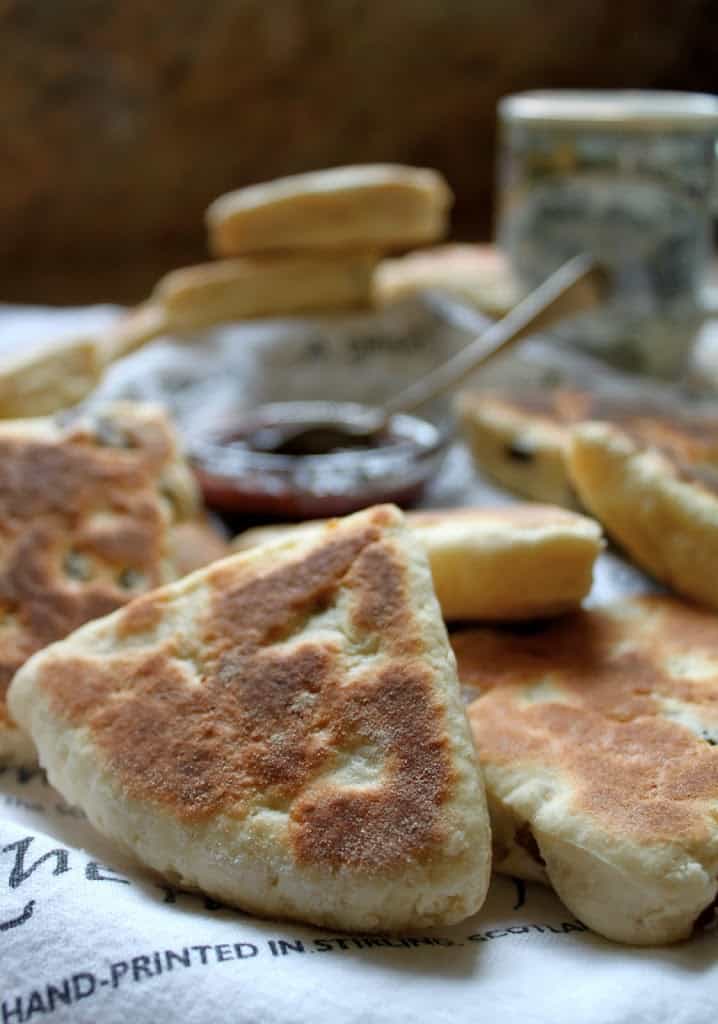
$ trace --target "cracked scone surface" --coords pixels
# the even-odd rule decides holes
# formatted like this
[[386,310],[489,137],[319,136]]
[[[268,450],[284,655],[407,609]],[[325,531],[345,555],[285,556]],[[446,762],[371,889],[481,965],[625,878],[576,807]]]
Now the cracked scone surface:
[[198,889],[260,915],[291,918],[340,928],[383,929],[454,922],[474,913],[482,904],[488,882],[490,842],[483,788],[459,691],[455,663],[432,589],[427,560],[396,509],[384,506],[335,522],[321,535],[236,555],[145,597],[34,657],[14,679],[10,697],[12,711],[33,736],[53,784],[87,813],[94,825],[175,884]]
[[167,535],[172,524],[196,513],[199,499],[189,470],[179,454],[175,433],[162,411],[151,405],[118,402],[64,425],[53,417],[0,422],[0,761],[23,763],[36,759],[33,746],[6,714],[5,693],[16,670],[37,650],[63,637],[87,621],[107,614],[136,596],[176,577]]
[[494,867],[499,871],[550,884],[576,917],[607,938],[643,946],[687,938],[700,915],[712,905],[718,890],[718,623],[716,616],[668,597],[636,598],[522,629],[478,629],[456,634],[452,639],[463,687],[481,695],[469,704],[469,717],[485,777],[494,841]]

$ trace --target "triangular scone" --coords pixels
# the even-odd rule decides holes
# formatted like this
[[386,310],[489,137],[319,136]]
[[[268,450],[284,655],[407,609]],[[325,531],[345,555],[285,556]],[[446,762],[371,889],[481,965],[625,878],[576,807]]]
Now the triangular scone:
[[648,444],[634,433],[608,423],[590,422],[578,425],[573,432],[568,464],[575,488],[584,504],[603,524],[608,534],[622,546],[639,566],[682,595],[718,610],[718,472],[685,462],[672,448]]
[[256,549],[224,560],[145,597],[35,656],[17,675],[9,692],[12,712],[33,737],[52,782],[68,800],[81,806],[101,832],[117,841],[174,884],[198,889],[254,913],[349,929],[370,930],[446,924],[469,916],[482,905],[488,881],[490,840],[484,792],[459,691],[454,660],[432,587],[425,555],[393,506],[380,506],[336,522],[321,535]]
[[455,634],[452,640],[463,686],[482,694],[469,705],[469,716],[485,778],[494,842],[494,867],[498,871],[551,884],[566,906],[584,923],[608,938],[633,944],[655,945],[688,937],[695,923],[709,915],[718,891],[718,617],[668,597],[636,598],[521,629],[477,629]]
[[91,619],[103,616],[137,596],[177,577],[168,537],[171,525],[197,513],[198,495],[190,470],[179,454],[175,432],[161,409],[150,405],[117,402],[65,425],[50,417],[0,422],[0,762],[25,763],[36,760],[31,742],[7,717],[4,694],[16,670],[38,649],[61,638]]

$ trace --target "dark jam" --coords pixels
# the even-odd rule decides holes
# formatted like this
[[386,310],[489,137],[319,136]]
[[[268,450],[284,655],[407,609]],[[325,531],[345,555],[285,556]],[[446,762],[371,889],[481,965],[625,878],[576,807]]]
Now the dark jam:
[[207,505],[220,512],[231,524],[244,524],[251,521],[287,521],[343,515],[374,504],[390,501],[404,507],[416,503],[444,455],[446,445],[442,432],[431,423],[413,416],[394,416],[380,429],[366,437],[337,436],[336,424],[355,422],[367,409],[352,404],[302,403],[282,403],[262,408],[208,437],[195,440],[191,447],[193,464]]

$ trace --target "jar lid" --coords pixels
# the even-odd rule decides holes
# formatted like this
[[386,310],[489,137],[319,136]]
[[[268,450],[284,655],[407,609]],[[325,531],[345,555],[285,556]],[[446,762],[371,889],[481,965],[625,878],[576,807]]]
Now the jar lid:
[[534,124],[567,125],[582,127],[587,125],[604,126],[620,130],[654,130],[658,129],[679,131],[718,128],[718,97],[708,94],[671,91],[627,90],[586,91],[582,90],[537,90],[507,96],[498,102],[499,119],[505,123],[527,122]]

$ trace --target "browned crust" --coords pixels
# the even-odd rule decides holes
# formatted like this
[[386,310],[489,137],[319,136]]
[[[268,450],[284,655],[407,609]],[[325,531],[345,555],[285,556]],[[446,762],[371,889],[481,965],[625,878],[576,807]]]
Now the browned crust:
[[36,650],[64,636],[88,620],[107,614],[132,598],[138,592],[161,584],[164,524],[157,480],[163,465],[175,455],[172,434],[160,416],[145,422],[125,410],[121,416],[106,415],[42,439],[11,431],[0,432],[0,705],[14,672]]
[[[185,822],[199,822],[220,814],[241,818],[258,805],[287,813],[289,841],[297,862],[335,868],[347,866],[368,872],[393,868],[425,856],[442,838],[441,808],[452,785],[447,739],[422,636],[409,602],[405,562],[392,537],[383,533],[386,513],[380,509],[369,523],[347,530],[339,526],[301,557],[254,571],[252,556],[239,556],[207,570],[209,606],[150,653],[131,650],[101,659],[65,657],[47,661],[38,678],[59,718],[87,728],[128,796],[166,808]],[[379,774],[372,785],[340,786],[331,779],[342,759],[367,750]],[[342,632],[304,634],[303,629],[316,615],[349,596]],[[154,613],[150,597],[130,605],[122,617],[122,635],[128,635],[128,618],[142,631]],[[378,659],[365,668],[360,656],[375,654]]]
[[[471,725],[482,764],[536,766],[536,770],[554,772],[572,792],[572,810],[598,822],[615,834],[625,834],[639,841],[679,841],[695,845],[708,838],[718,796],[718,749],[688,727],[665,717],[660,700],[671,697],[691,706],[697,720],[718,729],[718,618],[669,598],[643,598],[623,603],[620,612],[593,610],[521,631],[484,629],[458,634],[452,639],[462,683],[481,695],[468,707]],[[697,657],[715,668],[685,675],[670,671],[671,659],[685,655]],[[536,685],[549,685],[552,693],[533,702],[531,692]]]

